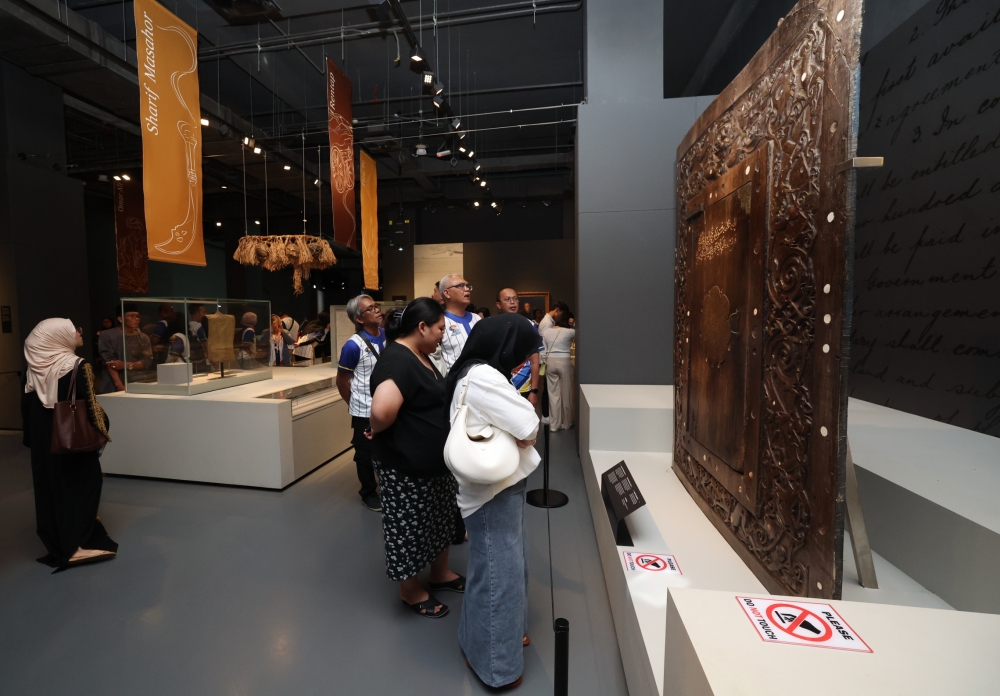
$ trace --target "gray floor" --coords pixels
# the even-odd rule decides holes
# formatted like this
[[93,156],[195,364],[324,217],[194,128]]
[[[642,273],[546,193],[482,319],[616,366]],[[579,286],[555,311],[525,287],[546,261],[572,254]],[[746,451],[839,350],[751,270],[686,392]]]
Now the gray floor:
[[[0,435],[0,693],[21,695],[214,694],[238,696],[284,694],[476,694],[488,692],[466,667],[455,639],[462,596],[442,592],[453,612],[436,622],[413,615],[398,600],[396,586],[385,578],[380,517],[359,505],[350,451],[283,492],[106,477],[100,516],[121,548],[117,560],[54,575],[33,560],[45,552],[34,533],[33,504],[28,455],[18,435]],[[570,694],[627,694],[575,444],[575,430],[553,434],[553,486],[570,495],[570,505],[551,512],[556,614],[570,620]],[[551,694],[553,656],[545,511],[529,508],[531,646],[526,649],[525,681],[518,694]],[[465,546],[453,547],[452,567],[462,573],[467,557]],[[540,486],[540,470],[532,477],[529,488]]]

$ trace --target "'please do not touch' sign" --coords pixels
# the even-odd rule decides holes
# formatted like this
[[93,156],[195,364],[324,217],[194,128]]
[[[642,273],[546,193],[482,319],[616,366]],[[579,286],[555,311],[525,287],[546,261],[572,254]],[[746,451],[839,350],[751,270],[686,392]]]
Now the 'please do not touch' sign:
[[805,602],[775,598],[754,598],[736,596],[737,600],[764,642],[779,643],[871,653],[871,649],[856,633],[830,604]]

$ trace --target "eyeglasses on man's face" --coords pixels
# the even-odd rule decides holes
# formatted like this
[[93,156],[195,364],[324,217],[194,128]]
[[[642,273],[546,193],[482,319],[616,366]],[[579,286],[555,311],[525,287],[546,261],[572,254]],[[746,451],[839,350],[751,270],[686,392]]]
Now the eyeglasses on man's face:
[[449,289],[457,288],[461,289],[471,291],[473,290],[473,286],[467,283],[462,283],[447,287],[446,289]]
[[519,303],[519,297],[515,295],[515,296],[502,297],[501,300],[502,303]]
[[380,311],[380,308],[378,304],[374,304],[361,311],[362,315],[366,314],[370,312]]

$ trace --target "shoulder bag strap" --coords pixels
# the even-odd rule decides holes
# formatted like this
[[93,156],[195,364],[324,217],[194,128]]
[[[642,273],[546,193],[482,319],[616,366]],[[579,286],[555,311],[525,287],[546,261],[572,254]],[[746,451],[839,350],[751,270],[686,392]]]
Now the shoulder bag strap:
[[76,402],[76,385],[77,377],[80,365],[85,361],[81,358],[75,365],[73,369],[68,391],[68,401],[72,403]]
[[373,345],[368,339],[361,331],[356,334],[365,343],[372,353],[376,361],[380,355]]
[[455,410],[455,414],[452,419],[453,424],[463,406],[465,406],[465,400],[469,385],[469,381],[472,370],[477,366],[473,366],[462,381],[462,390],[460,393],[460,398]]

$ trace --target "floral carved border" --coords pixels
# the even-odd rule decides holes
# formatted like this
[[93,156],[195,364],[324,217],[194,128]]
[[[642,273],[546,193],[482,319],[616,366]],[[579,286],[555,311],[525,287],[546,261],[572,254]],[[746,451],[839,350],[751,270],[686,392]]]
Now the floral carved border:
[[692,264],[692,225],[684,219],[685,204],[712,182],[742,162],[759,148],[771,144],[765,277],[762,430],[760,446],[760,516],[748,510],[683,447],[682,438],[676,436],[674,465],[719,522],[789,595],[808,594],[809,568],[801,553],[808,540],[813,513],[809,490],[809,442],[813,427],[813,394],[811,360],[816,318],[816,277],[812,253],[817,234],[816,212],[819,207],[821,183],[821,136],[829,52],[841,49],[821,7],[793,44],[718,118],[705,129],[677,163],[678,220],[675,271],[675,412],[678,425],[686,422],[687,370],[682,357],[691,329],[686,289]]

